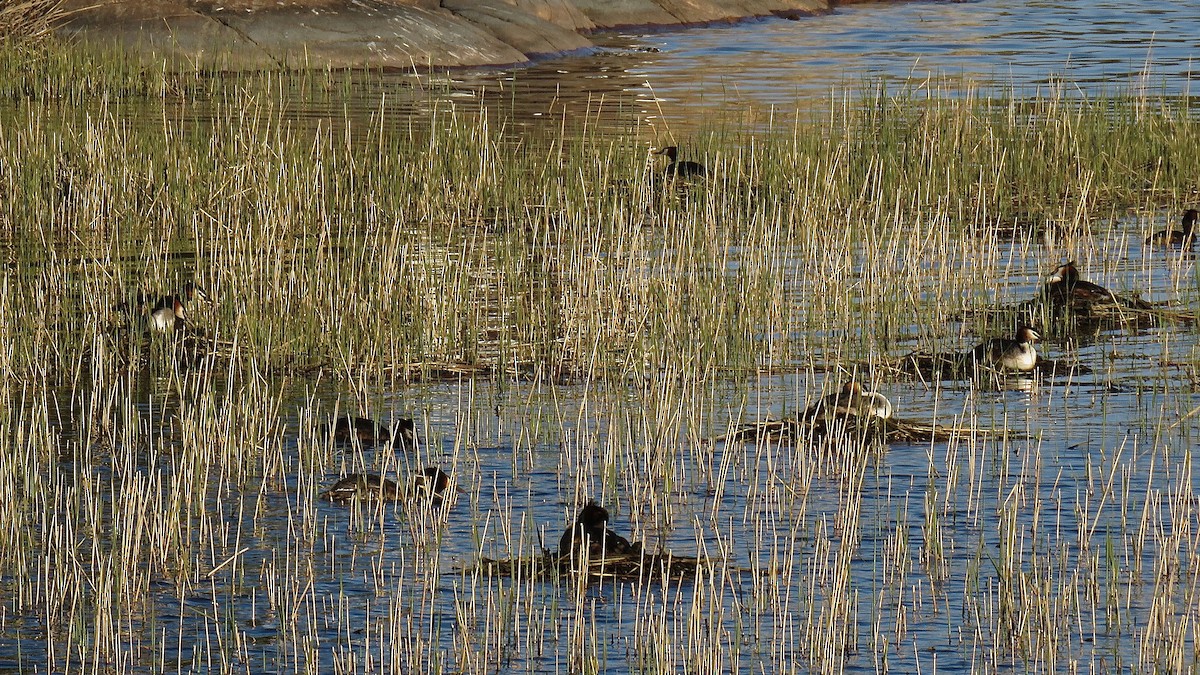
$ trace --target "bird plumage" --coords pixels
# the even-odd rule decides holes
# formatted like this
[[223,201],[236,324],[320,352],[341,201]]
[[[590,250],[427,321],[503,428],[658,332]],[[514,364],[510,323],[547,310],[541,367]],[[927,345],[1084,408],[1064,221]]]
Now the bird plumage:
[[1178,229],[1163,230],[1155,233],[1146,239],[1145,244],[1152,246],[1169,246],[1190,248],[1194,243],[1194,228],[1199,214],[1196,209],[1189,209],[1184,212]]
[[1030,326],[1021,326],[1016,332],[1013,338],[993,338],[982,343],[966,354],[964,366],[969,370],[981,366],[1004,371],[1030,372],[1037,366],[1038,356],[1034,344],[1040,341],[1041,335]]
[[704,165],[693,161],[678,161],[678,146],[667,146],[659,150],[655,154],[666,156],[670,162],[663,172],[668,179],[683,178],[706,178],[707,171]]

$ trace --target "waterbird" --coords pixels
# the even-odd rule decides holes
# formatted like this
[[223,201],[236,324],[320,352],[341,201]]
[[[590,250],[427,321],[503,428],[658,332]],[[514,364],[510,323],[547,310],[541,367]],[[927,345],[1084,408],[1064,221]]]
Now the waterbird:
[[666,156],[670,162],[664,171],[664,175],[669,179],[680,178],[705,178],[707,173],[705,165],[691,161],[678,161],[678,146],[666,146],[653,154]]
[[1060,265],[1048,276],[1040,294],[1056,312],[1068,307],[1076,315],[1087,316],[1100,315],[1122,310],[1153,310],[1150,304],[1137,298],[1128,298],[1122,297],[1094,283],[1082,280],[1073,260]]
[[844,385],[839,391],[827,395],[810,406],[804,413],[804,418],[808,420],[823,419],[827,421],[855,417],[870,421],[875,420],[886,420],[892,416],[893,406],[887,397],[875,391],[865,391],[859,381],[853,380]]
[[426,467],[412,478],[407,490],[402,489],[396,482],[376,474],[365,474],[357,473],[349,474],[319,495],[321,499],[340,504],[347,504],[357,500],[367,501],[371,500],[392,501],[407,500],[419,505],[427,505],[433,508],[440,508],[444,502],[444,493],[451,483],[451,477],[438,467]]
[[965,355],[963,364],[968,370],[976,367],[983,366],[999,370],[1026,372],[1032,371],[1037,365],[1038,357],[1034,344],[1042,339],[1040,334],[1028,325],[1017,328],[1013,338],[994,338],[981,343]]
[[138,294],[138,306],[147,308],[149,316],[148,327],[151,331],[160,332],[166,332],[174,329],[186,321],[186,312],[187,306],[195,302],[208,302],[208,296],[193,282],[187,282],[178,293],[169,295],[155,297]]
[[415,421],[411,418],[400,418],[395,423],[396,438],[393,438],[388,428],[368,418],[343,415],[337,418],[330,433],[328,426],[322,427],[323,434],[330,437],[338,444],[346,444],[356,440],[364,446],[387,445],[393,444],[398,447],[410,447],[415,441]]
[[1162,230],[1151,235],[1145,242],[1147,246],[1169,246],[1190,248],[1194,242],[1194,228],[1199,214],[1195,208],[1184,211],[1179,229]]
[[181,301],[174,297],[171,304],[153,309],[150,313],[148,326],[152,331],[159,332],[165,332],[173,330],[177,322],[183,323],[185,316],[185,308]]
[[607,527],[609,512],[593,500],[589,500],[579,512],[573,524],[564,533],[560,539],[558,553],[560,558],[582,558],[585,550],[589,559],[598,559],[605,556],[637,554],[642,550],[640,544],[633,544]]

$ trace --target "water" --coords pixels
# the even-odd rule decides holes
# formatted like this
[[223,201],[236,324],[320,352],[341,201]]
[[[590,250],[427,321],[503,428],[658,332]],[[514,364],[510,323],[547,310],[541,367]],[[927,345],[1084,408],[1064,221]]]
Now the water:
[[[484,107],[502,114],[516,139],[527,130],[565,125],[569,128],[589,127],[592,133],[635,134],[651,143],[682,142],[698,131],[724,125],[760,127],[784,125],[793,114],[827,114],[830,107],[877,92],[913,91],[941,97],[980,91],[1029,96],[1064,87],[1068,96],[1094,96],[1124,92],[1191,95],[1195,78],[1195,8],[1185,1],[1153,0],[1131,7],[1119,2],[1027,2],[1016,4],[999,0],[974,2],[914,2],[850,4],[828,14],[796,20],[769,19],[668,31],[595,35],[596,50],[538,61],[530,66],[458,71],[448,76],[416,77],[406,72],[355,77],[348,90],[316,102],[306,94],[285,113],[308,124],[338,122],[344,112],[361,122],[382,113],[386,122],[401,125],[413,117],[426,118],[436,109],[472,112]],[[203,106],[193,106],[185,114],[206,115]]]
[[1127,91],[1191,95],[1196,77],[1195,6],[1186,1],[1154,0],[1137,4],[1081,1],[1009,2],[1004,1],[867,3],[844,6],[831,13],[793,21],[773,19],[670,31],[600,36],[598,53],[552,59],[522,69],[462,74],[456,78],[461,98],[504,87],[506,96],[515,95],[526,115],[533,118],[575,114],[604,102],[634,115],[648,133],[664,135],[693,131],[699,122],[729,115],[759,124],[795,110],[826,110],[830,100],[875,88],[933,90],[944,96],[975,87],[1030,95],[1068,81],[1070,94],[1097,95]]
[[[1076,358],[1094,370],[1084,377],[1013,381],[1004,387],[896,382],[882,388],[905,418],[1009,428],[1018,436],[1006,442],[899,443],[872,455],[861,474],[813,474],[812,460],[789,446],[705,443],[737,421],[779,417],[812,401],[831,375],[802,370],[704,383],[680,383],[665,375],[615,386],[449,380],[379,392],[381,419],[416,414],[425,446],[415,457],[357,448],[326,449],[311,438],[315,420],[355,398],[340,382],[270,382],[261,393],[263,427],[248,423],[234,436],[246,449],[207,469],[214,478],[199,495],[172,493],[172,477],[203,464],[178,429],[196,414],[164,380],[148,385],[133,416],[152,439],[143,446],[61,456],[59,479],[97,488],[95,501],[45,506],[50,515],[82,510],[94,528],[62,533],[65,541],[115,547],[136,522],[115,521],[116,502],[137,494],[160,495],[142,508],[189,513],[170,541],[187,570],[152,563],[114,575],[101,556],[77,558],[74,544],[44,553],[43,585],[78,583],[84,619],[35,597],[20,614],[10,610],[23,580],[1,578],[0,671],[45,672],[75,670],[296,672],[777,672],[817,668],[854,672],[1120,670],[1173,663],[1165,652],[1180,644],[1185,664],[1195,663],[1192,634],[1169,641],[1160,629],[1198,618],[1190,597],[1197,508],[1190,456],[1200,429],[1193,329],[1172,325],[1047,344],[1051,356]],[[822,17],[605,37],[599,53],[544,61],[527,69],[455,74],[451,97],[465,107],[493,96],[512,97],[519,125],[546,124],[592,105],[619,109],[611,118],[655,136],[694,129],[699,120],[735,109],[818,108],[850,86],[883,80],[890,87],[971,83],[1030,91],[1063,78],[1091,94],[1126,86],[1189,94],[1195,10],[1184,3],[977,2],[855,5]],[[695,581],[582,585],[497,578],[469,570],[479,555],[506,559],[553,547],[581,496],[595,497],[613,509],[613,528],[652,547],[728,561]],[[458,496],[445,522],[396,507],[345,509],[313,498],[345,471],[397,469],[402,476],[429,462],[450,468],[471,493]],[[1196,267],[1187,257],[1168,262],[1139,248],[1150,223],[1119,221],[1097,258],[1078,262],[1106,286],[1149,289],[1147,299],[1196,305]],[[1041,243],[1001,244],[1008,273],[994,300],[1007,303],[1031,296],[1043,276]],[[120,644],[95,645],[81,637],[109,620],[119,626]],[[94,608],[88,598],[131,597],[130,609]],[[358,100],[364,111],[378,110],[379,89]],[[333,108],[297,109],[298,116],[322,120]],[[684,410],[658,409],[663,399],[689,401]],[[384,82],[379,88],[402,99],[399,84]],[[897,355],[919,345],[915,339],[894,346]],[[811,289],[792,288],[798,306]]]

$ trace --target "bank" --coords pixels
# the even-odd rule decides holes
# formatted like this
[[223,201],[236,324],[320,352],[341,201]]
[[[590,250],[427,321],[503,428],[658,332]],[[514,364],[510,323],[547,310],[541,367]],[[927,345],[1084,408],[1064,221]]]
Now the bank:
[[519,64],[540,56],[592,48],[591,33],[631,26],[655,27],[723,22],[772,15],[793,18],[830,11],[830,0],[196,0],[66,0],[67,19],[60,31],[83,41],[131,49],[151,64],[165,64],[169,68],[195,68],[231,71],[282,68],[416,68]]

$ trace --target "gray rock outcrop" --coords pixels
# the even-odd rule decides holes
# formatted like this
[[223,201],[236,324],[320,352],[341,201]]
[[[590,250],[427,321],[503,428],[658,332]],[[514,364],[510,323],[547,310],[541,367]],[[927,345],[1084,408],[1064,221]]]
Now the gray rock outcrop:
[[133,49],[150,63],[166,62],[170,67],[239,70],[282,68],[415,68],[518,64],[536,56],[591,48],[588,33],[609,28],[729,21],[752,16],[810,14],[828,10],[827,0],[442,0],[102,0],[67,0],[70,19],[61,30],[80,39]]

